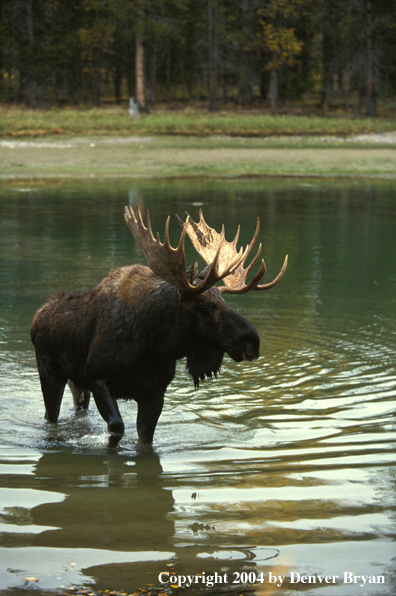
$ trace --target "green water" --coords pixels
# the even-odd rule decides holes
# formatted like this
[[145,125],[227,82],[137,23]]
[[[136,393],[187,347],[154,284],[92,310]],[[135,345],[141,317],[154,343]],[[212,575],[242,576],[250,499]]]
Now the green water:
[[[218,572],[230,585],[245,572],[268,583],[268,573],[286,576],[281,586],[275,585],[275,594],[291,594],[295,589],[314,595],[391,594],[396,590],[396,535],[395,452],[396,373],[395,369],[396,313],[396,193],[393,184],[302,181],[286,181],[121,183],[2,185],[0,193],[0,593],[8,594],[38,593],[73,584],[130,592],[150,584],[159,585],[159,573],[181,575]],[[167,394],[152,449],[137,446],[135,425],[136,409],[134,403],[119,403],[127,432],[114,453],[106,449],[106,426],[93,404],[87,413],[73,413],[71,395],[65,394],[58,426],[47,425],[28,327],[35,311],[49,295],[58,291],[87,289],[117,266],[145,260],[123,220],[124,204],[150,208],[153,229],[163,234],[166,215],[187,211],[196,219],[201,206],[209,224],[218,229],[224,221],[227,239],[232,239],[240,222],[242,246],[251,240],[258,215],[261,221],[261,238],[269,282],[281,268],[285,254],[289,253],[289,269],[279,285],[268,292],[225,297],[230,305],[254,324],[261,338],[261,357],[257,362],[237,364],[225,356],[221,377],[195,391],[182,361]],[[171,240],[175,247],[181,231],[177,223],[171,223]],[[316,578],[326,575],[339,577],[322,583]],[[187,261],[194,259],[193,248],[187,246]]]

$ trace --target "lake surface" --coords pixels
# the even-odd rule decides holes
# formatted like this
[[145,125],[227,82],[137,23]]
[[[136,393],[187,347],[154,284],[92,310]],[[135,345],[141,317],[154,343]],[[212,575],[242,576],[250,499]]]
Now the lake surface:
[[[396,593],[396,461],[395,448],[396,377],[395,362],[396,332],[396,190],[392,184],[299,180],[139,183],[106,182],[2,185],[0,189],[0,593],[15,595],[42,592],[83,584],[95,590],[123,590],[129,593],[169,578],[196,574],[203,585],[215,572],[232,587],[234,581],[257,580],[262,594],[276,574],[285,578],[272,583],[274,594],[304,593],[337,596]],[[224,221],[229,241],[241,222],[241,245],[250,242],[259,215],[268,282],[278,273],[287,252],[290,266],[279,285],[268,292],[253,292],[240,296],[225,296],[228,303],[255,324],[261,339],[261,357],[257,362],[238,364],[225,357],[220,378],[203,384],[196,393],[181,360],[175,379],[169,387],[152,448],[138,446],[135,426],[136,404],[119,403],[127,432],[116,450],[108,451],[106,426],[93,403],[88,413],[74,413],[70,393],[66,390],[58,425],[47,424],[28,327],[35,311],[53,292],[88,289],[115,267],[145,260],[123,220],[124,204],[150,208],[153,228],[163,239],[166,216],[187,211],[196,219],[201,206],[207,222],[218,230]],[[173,220],[170,235],[174,247],[180,235],[180,226]],[[187,261],[193,261],[193,248],[186,247]]]

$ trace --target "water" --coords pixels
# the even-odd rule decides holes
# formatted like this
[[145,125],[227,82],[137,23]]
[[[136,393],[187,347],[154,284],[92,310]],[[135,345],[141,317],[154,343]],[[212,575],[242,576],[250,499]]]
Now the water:
[[[0,593],[15,595],[50,591],[73,584],[132,592],[173,576],[201,573],[199,590],[215,572],[232,587],[242,579],[257,579],[260,593],[272,586],[275,594],[290,594],[297,590],[316,595],[393,594],[396,588],[395,511],[396,374],[395,370],[396,194],[392,184],[272,180],[265,182],[168,182],[5,185],[0,188],[0,407]],[[218,229],[224,220],[227,238],[231,239],[241,221],[241,243],[246,244],[253,235],[257,215],[261,220],[261,237],[268,270],[265,282],[275,277],[287,252],[290,264],[282,283],[268,292],[226,297],[229,304],[255,324],[261,338],[261,359],[238,365],[226,356],[220,378],[204,384],[196,394],[182,362],[168,391],[152,449],[137,446],[134,403],[119,403],[127,431],[116,452],[106,449],[106,427],[94,405],[85,413],[74,413],[70,394],[65,394],[58,426],[46,424],[29,329],[34,312],[50,294],[60,291],[86,289],[102,278],[112,267],[145,260],[123,221],[123,205],[137,203],[151,209],[153,228],[163,234],[166,215],[188,211],[196,218],[201,205],[207,221]],[[170,227],[174,247],[181,232],[176,222]],[[286,578],[269,585],[269,573]],[[192,261],[193,249],[187,247],[187,260]]]

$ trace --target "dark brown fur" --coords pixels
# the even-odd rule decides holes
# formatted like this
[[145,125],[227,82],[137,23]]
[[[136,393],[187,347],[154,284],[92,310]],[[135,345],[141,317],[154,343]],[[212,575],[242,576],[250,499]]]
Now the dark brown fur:
[[134,399],[138,404],[137,430],[141,441],[151,442],[162,407],[165,392],[175,373],[176,360],[187,356],[187,368],[197,388],[200,380],[218,374],[225,351],[236,361],[256,359],[259,354],[259,337],[252,325],[228,306],[215,287],[199,295],[183,293],[159,278],[147,266],[133,265],[113,270],[97,285],[86,292],[55,294],[35,314],[31,329],[46,410],[46,418],[52,422],[57,422],[65,385],[69,381],[76,406],[88,406],[88,391],[92,393],[100,413],[108,425],[111,445],[116,445],[124,433],[124,426],[117,404],[117,398]]

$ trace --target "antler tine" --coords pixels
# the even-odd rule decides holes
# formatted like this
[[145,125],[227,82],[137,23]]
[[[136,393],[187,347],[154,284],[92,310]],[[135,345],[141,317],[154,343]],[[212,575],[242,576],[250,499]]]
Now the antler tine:
[[266,273],[266,268],[264,259],[262,259],[259,271],[255,275],[248,285],[245,285],[246,278],[254,263],[258,257],[258,253],[253,261],[246,270],[241,267],[240,278],[235,282],[231,281],[230,278],[227,279],[224,286],[219,288],[220,293],[242,294],[254,290],[265,290],[270,289],[279,283],[287,268],[288,260],[288,254],[285,258],[281,269],[275,279],[268,283],[259,285],[258,283]]
[[125,208],[125,219],[128,227],[136,239],[143,252],[152,271],[159,277],[177,288],[182,292],[199,294],[205,291],[237,267],[241,261],[238,255],[229,265],[227,269],[219,273],[219,260],[221,244],[217,249],[208,272],[203,281],[197,285],[192,285],[188,279],[185,258],[184,243],[188,228],[188,221],[184,222],[180,239],[176,250],[170,245],[169,231],[170,215],[167,219],[165,227],[165,236],[164,243],[161,243],[159,233],[154,238],[149,213],[147,209],[147,228],[144,224],[139,207],[135,208],[136,214],[131,206]]
[[279,273],[274,279],[273,281],[266,284],[260,285],[259,285],[253,289],[257,290],[265,290],[270,289],[279,283],[279,282],[283,276],[287,268],[288,262],[288,255],[286,255],[281,269]]
[[[235,261],[235,266],[230,266],[230,276],[237,273],[237,271],[246,271],[245,277],[251,270],[257,261],[261,253],[261,242],[258,248],[257,252],[251,263],[249,265],[246,270],[244,270],[243,266],[255,243],[258,235],[259,227],[259,219],[257,222],[256,231],[252,240],[249,245],[246,246],[245,251],[241,248],[239,252],[235,258],[232,262],[232,265]],[[240,226],[238,226],[238,230],[233,242],[229,244],[231,244],[236,254],[236,245],[239,235],[240,230]],[[224,287],[219,288],[220,292],[224,292]],[[264,266],[264,272],[261,276],[260,279],[265,272],[265,263]],[[227,285],[227,282],[223,282]]]
[[177,248],[175,249],[170,245],[169,236],[169,223],[170,217],[168,217],[165,229],[165,240],[162,244],[158,233],[156,239],[153,234],[149,212],[147,209],[147,228],[144,224],[140,210],[137,205],[135,210],[130,206],[125,208],[125,220],[128,227],[134,236],[143,252],[152,271],[159,277],[177,288],[181,291],[188,291],[190,284],[187,277],[184,250],[184,242],[186,230],[182,231],[181,237]]
[[[154,236],[152,230],[151,222],[149,212],[147,208],[146,215],[147,225],[147,229],[149,233],[153,240],[154,240]],[[139,224],[143,230],[145,228],[141,214],[140,210],[138,206],[136,206],[136,212],[139,220]],[[159,233],[157,233],[157,238],[159,241]]]
[[259,218],[257,218],[256,230],[251,241],[246,247],[244,251],[242,249],[237,253],[236,245],[239,237],[240,225],[232,242],[227,242],[224,237],[224,224],[220,235],[206,224],[201,209],[199,223],[194,222],[187,212],[186,223],[189,224],[187,232],[197,252],[207,264],[212,262],[214,251],[219,252],[219,268],[223,271],[220,277],[225,285],[219,288],[220,293],[228,293],[241,294],[253,290],[263,290],[272,288],[280,281],[287,267],[287,256],[279,275],[271,283],[259,285],[259,282],[266,273],[266,266],[262,258],[260,268],[251,281],[246,286],[246,278],[260,257],[262,248],[260,243],[256,255],[245,269],[244,265],[258,237],[260,226]]
[[[220,293],[228,293],[241,294],[253,290],[265,290],[274,287],[284,275],[287,267],[288,257],[286,256],[281,271],[271,283],[258,285],[266,272],[266,268],[263,258],[259,269],[250,282],[246,286],[246,278],[261,255],[261,243],[249,266],[244,268],[245,262],[257,239],[260,227],[258,218],[255,232],[251,241],[244,250],[237,251],[236,247],[240,231],[239,225],[233,242],[227,242],[225,238],[224,223],[220,234],[206,224],[201,210],[198,224],[194,222],[188,213],[185,222],[178,218],[183,230],[176,250],[170,245],[169,230],[170,217],[167,218],[165,229],[165,241],[161,243],[159,233],[154,239],[149,213],[147,209],[147,227],[144,225],[139,206],[136,206],[136,217],[132,207],[125,207],[125,219],[127,224],[140,246],[153,272],[158,276],[183,292],[192,293],[202,293],[210,288],[218,281],[223,280],[224,286],[219,288]],[[202,282],[196,285],[192,285],[187,276],[185,257],[184,244],[186,234],[188,234],[195,249],[209,267],[208,271]]]
[[[173,250],[170,244],[169,236],[169,232],[170,216],[168,216],[165,226],[165,235],[164,244],[168,249],[172,249]],[[181,237],[179,241],[179,244],[177,248],[179,248],[182,238],[184,242],[185,232],[183,235],[184,230],[183,229]],[[157,232],[157,236],[158,242],[160,238],[159,236],[159,232]]]
[[[236,248],[240,233],[240,225],[238,225],[237,231],[233,241],[232,244],[236,251]],[[224,227],[224,224],[223,225]]]
[[[260,242],[257,252],[255,256],[249,265],[246,269],[246,274],[250,274],[249,273],[252,269],[256,263],[261,254],[262,246]],[[262,259],[262,263],[259,269],[263,268],[264,270],[263,275],[265,274],[266,270],[264,259]],[[247,253],[245,259],[248,255]]]

